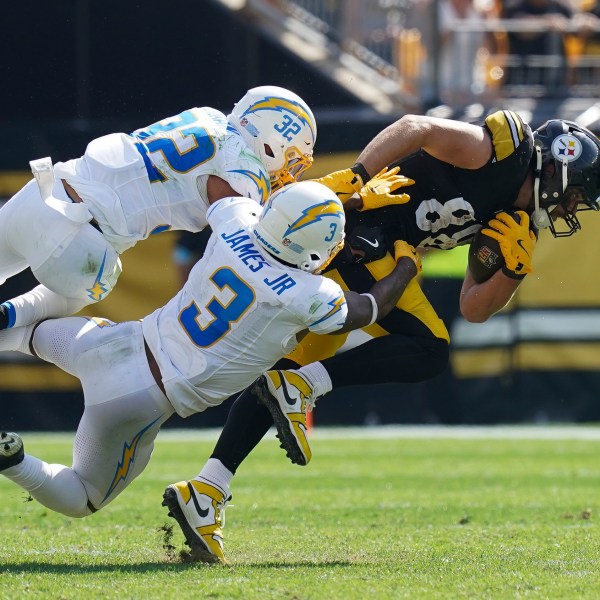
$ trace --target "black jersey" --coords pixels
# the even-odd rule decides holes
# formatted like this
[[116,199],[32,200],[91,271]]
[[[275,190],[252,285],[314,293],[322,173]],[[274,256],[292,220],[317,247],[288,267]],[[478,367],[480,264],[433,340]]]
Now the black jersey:
[[380,225],[384,230],[390,249],[395,240],[402,239],[414,246],[448,249],[471,241],[474,235],[496,212],[511,208],[528,173],[533,152],[533,137],[530,127],[513,111],[497,111],[486,118],[482,125],[490,134],[493,144],[493,154],[487,164],[476,170],[462,169],[437,159],[422,150],[391,165],[400,167],[402,174],[414,180],[415,184],[407,188],[399,188],[398,193],[408,193],[411,199],[408,203],[371,211],[347,213],[347,232],[357,224]]

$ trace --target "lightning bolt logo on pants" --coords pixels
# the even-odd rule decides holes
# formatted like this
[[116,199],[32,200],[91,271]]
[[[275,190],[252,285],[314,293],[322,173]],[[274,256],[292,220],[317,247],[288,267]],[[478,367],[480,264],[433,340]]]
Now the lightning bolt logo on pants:
[[107,492],[102,501],[103,503],[115,489],[120,481],[125,481],[135,460],[136,451],[140,440],[145,432],[157,422],[159,418],[157,418],[136,434],[135,434],[130,443],[125,440],[123,447],[122,456],[117,466],[115,474]]
[[103,275],[106,259],[106,251],[105,251],[102,262],[95,280],[94,285],[86,290],[88,293],[88,297],[94,301],[100,301],[109,290],[104,283],[102,283],[101,279]]

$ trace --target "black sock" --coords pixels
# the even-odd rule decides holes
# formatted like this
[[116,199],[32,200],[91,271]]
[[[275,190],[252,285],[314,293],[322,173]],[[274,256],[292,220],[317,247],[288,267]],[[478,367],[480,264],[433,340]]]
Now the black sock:
[[0,330],[3,330],[7,328],[9,320],[8,315],[6,308],[2,305],[0,303]]
[[274,423],[269,411],[248,388],[236,399],[231,408],[225,425],[210,458],[218,459],[230,471],[235,474],[238,467],[256,446]]

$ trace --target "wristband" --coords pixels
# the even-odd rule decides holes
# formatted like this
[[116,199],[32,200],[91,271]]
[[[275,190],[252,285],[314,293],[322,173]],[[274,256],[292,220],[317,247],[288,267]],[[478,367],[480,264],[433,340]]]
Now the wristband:
[[373,295],[369,293],[364,293],[360,295],[362,295],[366,297],[368,297],[371,302],[372,306],[372,316],[371,320],[368,324],[367,326],[371,325],[376,322],[378,315],[378,306],[376,301]]
[[362,178],[362,184],[366,184],[371,178],[369,174],[361,163],[357,162],[351,167],[351,171]]
[[501,269],[503,274],[512,279],[519,280],[525,279],[524,278],[526,274],[525,273],[521,274],[519,274],[507,268],[504,264]]

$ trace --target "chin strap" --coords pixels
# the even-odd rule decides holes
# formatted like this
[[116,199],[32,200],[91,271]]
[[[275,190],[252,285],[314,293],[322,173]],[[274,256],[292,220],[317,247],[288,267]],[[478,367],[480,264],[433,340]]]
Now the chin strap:
[[534,146],[536,154],[536,164],[534,172],[534,210],[531,219],[534,226],[538,229],[550,228],[551,220],[546,210],[541,208],[540,205],[539,191],[542,172],[542,152],[541,147],[536,144]]

